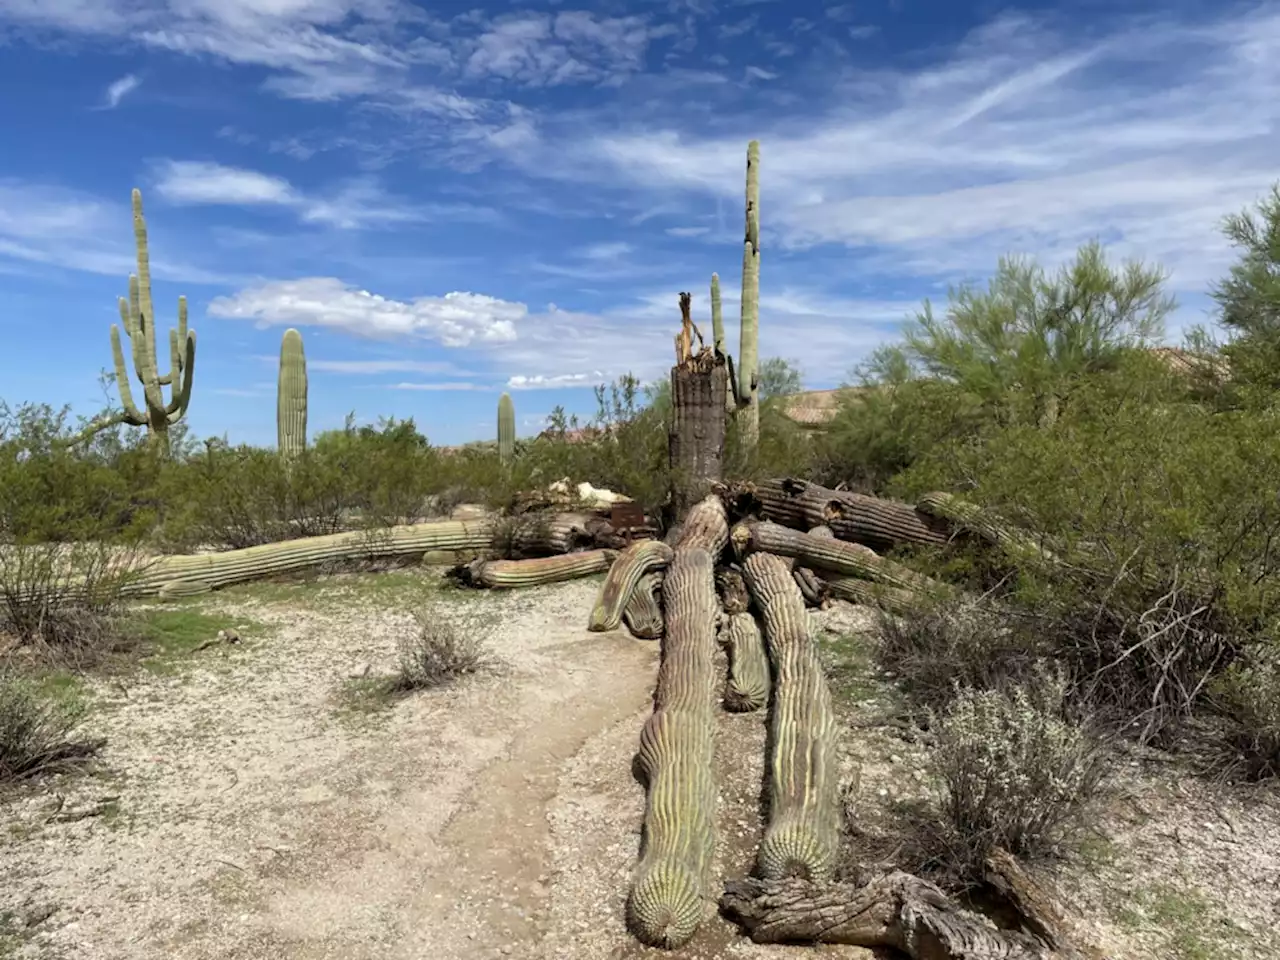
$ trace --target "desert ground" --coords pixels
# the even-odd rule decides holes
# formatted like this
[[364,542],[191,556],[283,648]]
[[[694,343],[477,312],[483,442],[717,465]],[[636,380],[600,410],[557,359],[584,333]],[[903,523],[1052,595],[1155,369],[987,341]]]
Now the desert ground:
[[[0,957],[28,960],[409,960],[413,958],[621,958],[660,953],[640,946],[624,928],[624,903],[638,847],[645,791],[632,775],[632,757],[651,702],[660,644],[585,629],[598,579],[505,593],[446,589],[436,568],[422,568],[249,585],[166,606],[154,615],[175,639],[135,670],[88,680],[69,691],[90,706],[85,731],[107,739],[92,771],[33,783],[0,797]],[[1280,805],[1273,791],[1215,786],[1190,778],[1165,756],[1145,755],[1128,760],[1080,850],[1052,866],[1048,880],[1086,940],[1117,960],[1280,957]],[[877,671],[869,656],[872,611],[840,603],[812,615],[815,634],[842,715],[842,769],[853,823],[874,831],[899,801],[929,795],[921,745],[894,723],[895,680]],[[716,884],[749,871],[760,835],[766,714],[718,717],[719,834]],[[416,628],[410,612],[423,604],[483,635],[491,660],[481,671],[445,688],[388,698],[377,680],[394,670],[397,639]],[[873,957],[860,947],[758,947],[716,915],[712,889],[702,930],[677,956],[708,959],[790,956]],[[198,648],[221,627],[238,630],[242,642]]]

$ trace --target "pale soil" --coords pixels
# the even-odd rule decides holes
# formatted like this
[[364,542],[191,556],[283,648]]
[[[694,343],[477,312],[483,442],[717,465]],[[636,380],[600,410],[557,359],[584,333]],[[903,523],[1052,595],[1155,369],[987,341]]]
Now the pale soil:
[[[230,591],[204,600],[201,609],[224,613],[227,627],[256,621],[273,627],[267,634],[189,656],[182,671],[100,684],[89,729],[109,738],[98,778],[68,778],[0,800],[0,957],[98,960],[312,960],[631,957],[650,954],[625,933],[622,908],[637,850],[644,796],[630,766],[655,679],[658,646],[619,633],[589,634],[583,627],[597,586],[592,581],[470,599],[444,611],[468,620],[481,613],[493,623],[489,646],[500,663],[452,688],[415,694],[377,712],[353,710],[342,695],[367,664],[375,675],[394,668],[396,639],[414,626],[399,604],[335,578],[314,588],[317,603]],[[1270,793],[1235,794],[1188,784],[1176,795],[1163,777],[1134,767],[1103,818],[1089,858],[1064,864],[1057,879],[1069,912],[1085,919],[1090,936],[1116,958],[1258,958],[1280,956],[1272,931],[1280,922],[1280,811]],[[853,807],[868,824],[879,823],[890,800],[922,793],[921,748],[866,722],[892,698],[892,684],[863,670],[842,709],[851,724],[841,746],[845,778],[860,772]],[[716,881],[748,872],[759,835],[765,715],[722,715],[716,732],[721,834]],[[873,956],[856,948],[757,947],[735,934],[708,903],[708,922],[680,957]],[[866,630],[869,613],[840,604],[815,620],[841,632]],[[57,792],[66,812],[118,796],[108,815],[47,823]]]

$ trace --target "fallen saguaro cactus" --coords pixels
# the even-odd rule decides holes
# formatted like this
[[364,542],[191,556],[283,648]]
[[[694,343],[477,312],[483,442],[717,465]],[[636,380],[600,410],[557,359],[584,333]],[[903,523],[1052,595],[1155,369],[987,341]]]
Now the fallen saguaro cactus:
[[496,540],[506,539],[505,547],[510,559],[521,559],[604,548],[621,549],[623,545],[622,538],[617,536],[608,520],[596,515],[578,512],[553,514],[541,513],[529,513],[513,516],[500,525]]
[[292,540],[209,554],[159,557],[142,568],[124,587],[124,595],[134,597],[160,595],[166,584],[174,583],[162,595],[188,595],[270,576],[296,572],[333,562],[378,558],[407,557],[440,550],[463,551],[486,549],[492,541],[494,523],[487,519],[474,520],[449,520],[391,527],[378,531],[353,531]]
[[638,585],[646,573],[668,567],[674,555],[672,548],[659,540],[643,540],[633,544],[620,554],[617,562],[610,569],[589,617],[587,629],[595,633],[617,629],[621,624],[624,613]]
[[796,559],[807,565],[847,576],[856,576],[904,589],[945,593],[953,589],[948,585],[918,573],[902,564],[882,557],[863,545],[813,536],[768,521],[741,523],[734,528],[733,539],[736,549],[743,553],[767,553]]
[[1059,559],[1026,532],[1018,529],[984,508],[947,492],[934,492],[923,495],[918,501],[917,510],[945,522],[962,531],[976,536],[997,547],[1016,563],[1054,563]]
[[755,603],[761,611],[768,650],[774,669],[776,686],[770,719],[769,794],[769,821],[757,858],[758,873],[767,880],[798,876],[811,880],[826,879],[834,869],[838,849],[840,816],[836,764],[837,733],[829,689],[810,636],[808,617],[802,598],[785,561],[767,553],[754,553],[743,562],[745,577]]
[[696,503],[689,511],[682,525],[680,533],[675,543],[677,551],[684,547],[695,547],[707,550],[714,564],[730,540],[727,513],[723,500],[718,496],[713,494]]
[[876,607],[891,613],[901,614],[920,607],[922,598],[914,592],[854,577],[833,576],[824,581],[831,596],[859,605]]
[[661,605],[661,594],[664,577],[659,571],[650,571],[642,576],[623,611],[623,620],[634,637],[649,640],[662,638],[664,630],[664,623]]
[[747,612],[750,605],[750,595],[740,569],[726,567],[717,570],[715,577],[717,590],[720,596],[721,604],[725,614],[729,616]]
[[[808,606],[822,608],[827,604],[830,594],[826,581],[821,578],[811,569],[792,559],[792,574]],[[819,525],[807,531],[810,536],[831,539],[835,536],[830,527]]]
[[726,614],[720,633],[720,640],[727,652],[729,663],[729,673],[723,695],[724,708],[732,712],[746,712],[758,710],[767,705],[770,692],[770,668],[759,626],[754,616],[746,612]]
[[477,560],[459,570],[456,575],[466,584],[494,589],[509,589],[529,587],[578,578],[607,571],[615,561],[617,553],[611,550],[601,549],[557,556],[519,560]]
[[885,550],[904,543],[945,543],[948,539],[946,527],[928,514],[917,510],[907,503],[849,492],[833,490],[808,481],[792,478],[783,478],[762,481],[748,488],[748,496],[758,502],[761,517],[801,530],[807,530],[815,526],[828,526],[838,539],[864,544],[878,550]]
[[628,922],[636,936],[646,945],[675,948],[687,942],[703,920],[707,875],[715,848],[714,719],[714,657],[717,608],[712,557],[708,550],[686,546],[677,551],[663,585],[666,637],[655,697],[655,707],[641,734],[637,761],[647,785],[641,856],[627,903]]

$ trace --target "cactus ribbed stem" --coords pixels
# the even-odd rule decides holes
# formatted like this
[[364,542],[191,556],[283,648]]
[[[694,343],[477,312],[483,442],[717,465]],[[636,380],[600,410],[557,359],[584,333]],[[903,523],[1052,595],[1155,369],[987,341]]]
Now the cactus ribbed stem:
[[714,350],[723,356],[726,352],[725,347],[725,335],[723,322],[721,293],[718,273],[713,273],[711,277],[710,294],[710,304],[712,317],[713,339]]
[[739,523],[733,533],[734,547],[745,553],[768,553],[796,559],[809,566],[832,572],[839,575],[860,577],[907,590],[949,592],[954,588],[914,571],[902,564],[883,558],[869,548],[859,544],[813,536],[770,522]]
[[829,877],[835,865],[839,832],[839,813],[836,759],[837,732],[829,690],[811,639],[805,604],[784,560],[770,554],[756,553],[744,560],[744,574],[754,600],[761,611],[770,659],[773,663],[776,686],[770,720],[769,793],[769,821],[757,858],[758,873],[766,880],[797,876],[813,881]]
[[643,575],[632,593],[623,613],[623,619],[633,636],[639,639],[653,640],[661,638],[664,631],[664,623],[661,605],[661,593],[664,576],[661,572],[653,571]]
[[724,707],[731,712],[744,712],[758,710],[767,705],[770,691],[770,676],[768,660],[762,636],[755,617],[749,613],[727,614],[721,628],[720,639],[728,654],[729,674],[723,697]]
[[493,589],[511,589],[536,586],[588,576],[608,570],[618,556],[614,550],[602,549],[558,556],[518,560],[500,560],[478,561],[470,566],[470,579],[472,583]]
[[592,632],[603,632],[617,629],[621,624],[624,613],[642,577],[649,572],[667,567],[671,562],[674,554],[671,547],[658,540],[643,540],[635,543],[622,552],[617,563],[611,567],[589,617],[587,629]]
[[917,510],[907,503],[827,488],[807,481],[790,478],[777,478],[758,482],[749,488],[761,517],[802,531],[820,525],[829,527],[837,538],[866,545],[878,550],[886,550],[904,543],[942,544],[948,540],[948,531],[922,508]]
[[707,550],[688,546],[677,551],[663,585],[666,637],[655,697],[655,709],[642,730],[637,761],[648,785],[641,856],[628,901],[628,920],[637,937],[647,945],[674,948],[687,943],[703,919],[708,872],[715,849],[714,716],[716,602],[713,559]]
[[708,496],[691,507],[684,520],[676,545],[677,551],[684,547],[694,547],[706,550],[710,555],[714,564],[729,541],[729,530],[726,510],[723,502],[719,496],[713,494]]
[[901,614],[920,607],[922,598],[914,592],[852,577],[833,577],[824,581],[831,595],[858,605],[877,607],[892,613]]
[[508,464],[514,456],[516,434],[515,413],[513,401],[509,394],[503,393],[499,399],[498,408],[497,439],[500,461]]
[[745,228],[741,301],[741,317],[738,373],[740,380],[739,393],[743,406],[738,415],[743,442],[749,451],[754,451],[757,444],[759,431],[758,378],[758,325],[760,246],[759,239],[759,142],[753,139],[748,145],[747,157],[745,211]]
[[[814,607],[823,607],[827,602],[830,592],[826,582],[812,570],[793,559],[792,564],[793,577],[807,604]],[[809,535],[829,539],[834,538],[834,534],[830,527],[820,525],[808,530]]]
[[283,334],[279,361],[277,407],[277,444],[279,452],[287,457],[297,456],[305,449],[307,440],[308,382],[305,353],[301,333],[292,327]]

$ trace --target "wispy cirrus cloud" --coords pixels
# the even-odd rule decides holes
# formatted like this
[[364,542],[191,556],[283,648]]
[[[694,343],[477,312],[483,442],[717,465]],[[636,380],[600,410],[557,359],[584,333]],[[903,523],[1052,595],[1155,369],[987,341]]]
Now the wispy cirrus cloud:
[[108,85],[104,97],[104,105],[106,109],[115,109],[124,99],[141,85],[141,78],[131,73],[120,78]]

